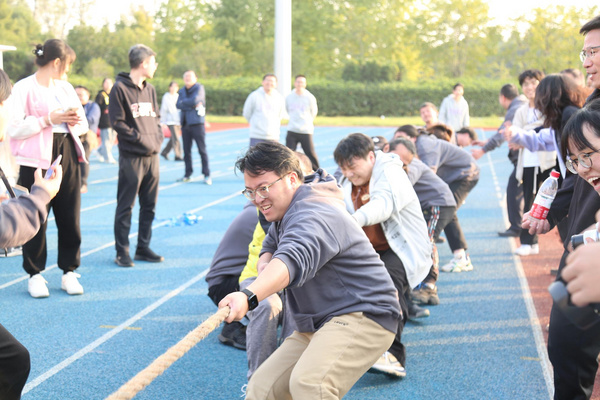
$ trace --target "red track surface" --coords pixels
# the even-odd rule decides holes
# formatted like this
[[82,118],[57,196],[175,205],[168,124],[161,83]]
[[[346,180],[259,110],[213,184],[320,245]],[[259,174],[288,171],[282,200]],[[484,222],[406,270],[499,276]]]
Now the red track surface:
[[225,130],[235,129],[247,127],[248,125],[249,124],[235,123],[210,123],[206,124],[206,131],[207,133]]
[[[548,338],[548,333],[546,326],[548,325],[552,301],[547,289],[555,277],[549,273],[551,268],[557,268],[561,256],[563,251],[563,246],[556,228],[545,235],[541,235],[539,239],[540,250],[540,254],[521,258],[522,265],[528,280],[531,293],[534,302],[546,343]],[[600,400],[600,371],[596,377],[596,382],[591,400]]]

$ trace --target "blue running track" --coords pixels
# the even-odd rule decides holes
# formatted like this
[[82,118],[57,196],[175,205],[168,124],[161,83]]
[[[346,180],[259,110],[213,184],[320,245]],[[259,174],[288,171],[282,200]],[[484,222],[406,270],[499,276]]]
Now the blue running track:
[[[24,400],[82,400],[105,399],[217,310],[207,295],[205,276],[214,252],[229,223],[244,206],[243,177],[233,171],[234,162],[245,150],[249,140],[247,128],[210,133],[207,138],[213,182],[212,187],[202,183],[197,151],[194,160],[197,180],[187,183],[176,182],[183,174],[183,163],[161,160],[161,185],[152,241],[152,249],[165,257],[165,262],[158,264],[139,262],[132,269],[115,266],[113,224],[116,201],[117,166],[92,161],[88,193],[82,196],[82,265],[78,270],[85,295],[69,296],[60,289],[61,272],[56,266],[56,227],[51,214],[48,226],[48,266],[43,275],[49,283],[50,298],[33,300],[27,292],[27,277],[21,267],[21,257],[0,259],[0,322],[30,350],[32,369],[23,396]],[[408,350],[407,377],[400,381],[384,375],[367,373],[347,395],[346,399],[548,399],[551,393],[550,374],[540,329],[522,271],[511,254],[510,241],[497,237],[496,232],[505,228],[502,198],[511,167],[503,147],[480,159],[481,179],[459,212],[474,267],[474,272],[452,274],[442,273],[439,282],[440,306],[430,307],[431,317],[407,325],[403,336]],[[246,353],[223,345],[217,341],[218,328],[139,394],[135,399],[237,399],[242,395],[241,388],[246,382]],[[353,132],[390,137],[394,128],[318,127],[315,134],[316,149],[323,167],[330,172],[334,171],[333,150],[340,139]],[[132,252],[135,248],[138,211],[136,206],[131,233]],[[451,257],[447,244],[439,246],[442,265]],[[194,214],[199,220],[194,225],[183,222],[185,213]]]

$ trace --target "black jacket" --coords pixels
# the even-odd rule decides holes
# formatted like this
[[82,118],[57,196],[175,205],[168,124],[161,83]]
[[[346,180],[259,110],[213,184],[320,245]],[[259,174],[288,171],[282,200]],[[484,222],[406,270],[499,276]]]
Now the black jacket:
[[104,90],[100,90],[95,98],[95,102],[99,105],[101,113],[98,128],[103,129],[110,128],[110,119],[108,113],[109,100],[109,96]]
[[150,83],[144,82],[143,89],[134,84],[128,73],[121,72],[117,77],[115,84],[110,92],[109,103],[109,114],[112,127],[117,133],[120,156],[131,157],[148,156],[159,153],[163,140],[163,136],[160,124],[159,106],[155,89]]

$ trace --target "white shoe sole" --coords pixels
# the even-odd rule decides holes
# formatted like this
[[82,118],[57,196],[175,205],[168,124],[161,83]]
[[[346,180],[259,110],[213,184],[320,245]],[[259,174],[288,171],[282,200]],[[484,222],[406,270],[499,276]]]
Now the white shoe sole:
[[404,378],[406,375],[406,371],[399,371],[395,369],[381,366],[375,366],[375,365],[370,368],[370,372],[381,373],[392,376],[400,378]]

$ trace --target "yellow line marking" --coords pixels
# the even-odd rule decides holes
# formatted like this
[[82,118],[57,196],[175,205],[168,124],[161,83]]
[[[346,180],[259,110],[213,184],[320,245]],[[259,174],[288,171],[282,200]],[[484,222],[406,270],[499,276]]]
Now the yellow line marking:
[[[118,326],[110,325],[101,325],[100,328],[113,329],[117,327]],[[126,327],[122,329],[129,330],[140,330],[143,328],[139,327]]]
[[530,361],[539,361],[537,362],[541,361],[541,359],[537,357],[527,357],[524,356],[520,357],[520,359]]

